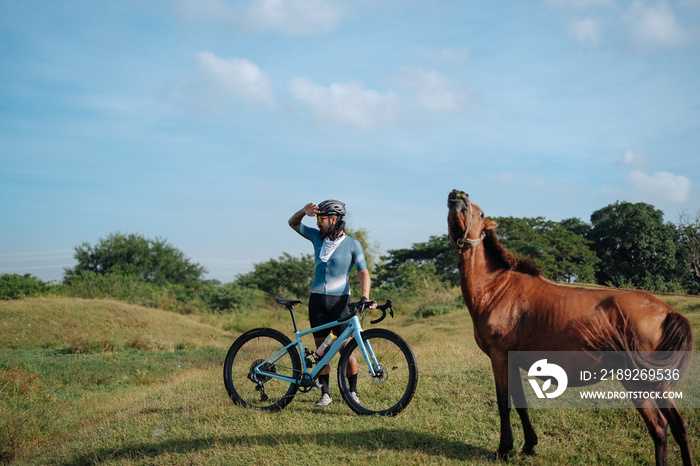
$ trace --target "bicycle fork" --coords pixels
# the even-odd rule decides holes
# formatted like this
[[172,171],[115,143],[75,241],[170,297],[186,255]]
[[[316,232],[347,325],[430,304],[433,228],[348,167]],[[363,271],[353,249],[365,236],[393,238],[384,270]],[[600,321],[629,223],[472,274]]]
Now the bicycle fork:
[[367,363],[370,374],[375,380],[385,378],[385,369],[378,361],[370,343],[369,340],[363,340],[359,330],[355,330],[354,337],[365,361]]

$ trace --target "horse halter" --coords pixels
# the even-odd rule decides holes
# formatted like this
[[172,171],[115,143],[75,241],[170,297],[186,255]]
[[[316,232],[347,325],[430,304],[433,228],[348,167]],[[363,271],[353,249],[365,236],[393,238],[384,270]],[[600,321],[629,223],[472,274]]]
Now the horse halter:
[[458,253],[461,253],[476,246],[485,238],[486,232],[482,230],[480,237],[476,239],[471,239],[467,237],[468,234],[471,228],[472,220],[472,204],[466,196],[466,198],[462,197],[463,201],[466,203],[467,209],[468,221],[467,226],[462,237],[455,242],[450,236],[450,242],[456,246]]

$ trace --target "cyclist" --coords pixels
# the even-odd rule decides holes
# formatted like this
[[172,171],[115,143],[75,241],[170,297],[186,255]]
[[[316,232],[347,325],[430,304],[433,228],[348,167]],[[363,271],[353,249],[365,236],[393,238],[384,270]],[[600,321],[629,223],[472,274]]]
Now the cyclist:
[[[371,282],[362,245],[356,240],[346,235],[344,217],[346,213],[345,204],[337,200],[329,199],[318,204],[308,203],[288,220],[289,225],[302,236],[313,243],[315,260],[315,274],[308,305],[310,324],[312,328],[350,315],[348,305],[350,294],[349,276],[354,263],[359,276],[362,296],[368,300],[371,286]],[[330,366],[326,365],[319,374],[318,380],[321,385],[322,394],[316,406],[326,408],[332,401],[329,391]],[[347,375],[351,395],[357,400],[357,361],[354,355],[349,360]],[[339,337],[347,324],[313,333],[317,349],[332,330]],[[304,216],[317,217],[317,229],[308,227],[301,223]]]

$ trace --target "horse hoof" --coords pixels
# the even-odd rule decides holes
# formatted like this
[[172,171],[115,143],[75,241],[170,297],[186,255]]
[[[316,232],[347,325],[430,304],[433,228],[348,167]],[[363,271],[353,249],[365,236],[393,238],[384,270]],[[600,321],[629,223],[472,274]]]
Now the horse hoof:
[[528,447],[529,446],[524,446],[522,450],[522,454],[529,456],[537,456],[537,454],[534,449],[534,446]]
[[494,462],[503,461],[507,459],[508,453],[509,452],[505,452],[497,451],[489,458],[489,461]]

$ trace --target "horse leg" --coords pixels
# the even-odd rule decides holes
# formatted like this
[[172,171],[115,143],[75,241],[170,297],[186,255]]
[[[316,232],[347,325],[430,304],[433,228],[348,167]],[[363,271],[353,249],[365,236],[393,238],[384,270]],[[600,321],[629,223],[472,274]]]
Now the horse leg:
[[508,379],[507,356],[498,355],[491,357],[492,366],[496,387],[497,403],[500,420],[500,440],[498,450],[496,453],[496,459],[504,459],[509,451],[513,449],[513,439],[510,419],[510,415],[508,385]]
[[524,430],[525,443],[522,450],[524,454],[531,455],[535,455],[534,448],[538,443],[538,438],[529,418],[527,403],[525,397],[519,368],[514,365],[510,369],[510,381],[513,403],[520,418]]
[[663,400],[664,407],[660,409],[663,416],[664,416],[671,428],[671,431],[676,441],[680,448],[682,460],[684,466],[692,466],[693,462],[690,451],[688,436],[688,425],[675,404],[672,399]]
[[[658,406],[655,400],[647,398],[638,400],[633,398],[632,402],[642,417],[654,443],[655,451],[655,462],[657,466],[667,465],[667,433],[668,423]],[[631,383],[622,383],[623,387],[628,391],[635,391],[637,387]]]
[[668,424],[665,418],[653,400],[646,400],[638,404],[637,409],[644,421],[653,440],[655,448],[655,461],[657,466],[667,466],[667,428]]

